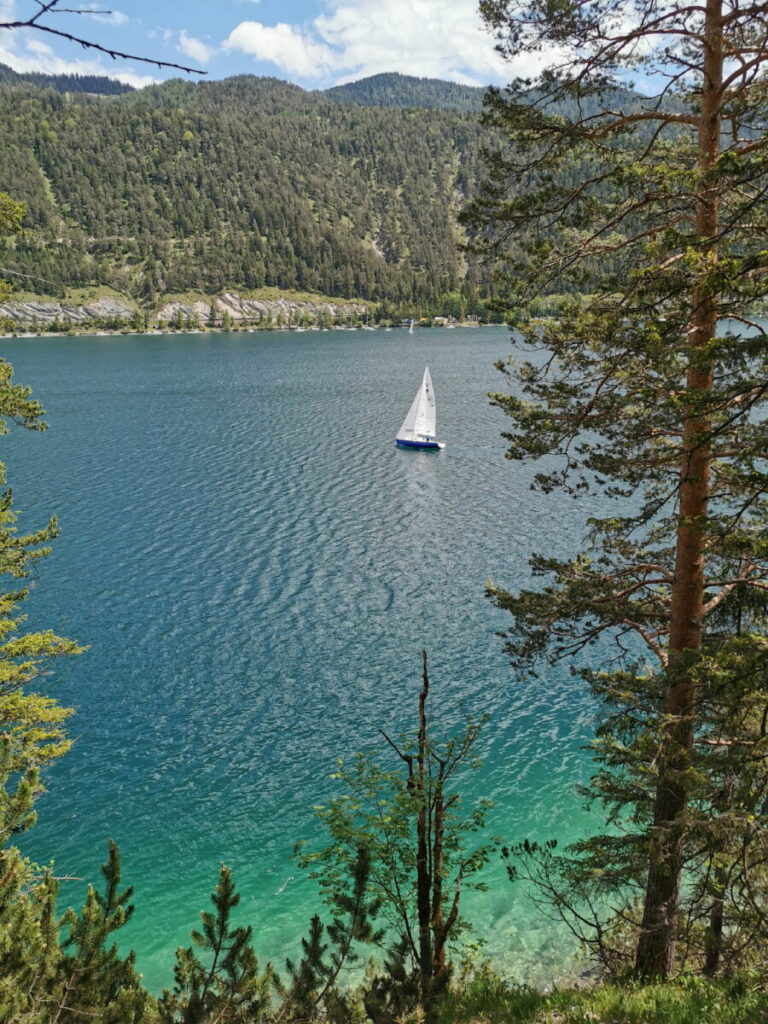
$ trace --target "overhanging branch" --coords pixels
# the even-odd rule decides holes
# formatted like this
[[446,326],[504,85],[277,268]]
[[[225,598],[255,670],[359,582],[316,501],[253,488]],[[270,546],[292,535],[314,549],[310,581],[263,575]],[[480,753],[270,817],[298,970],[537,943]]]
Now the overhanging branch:
[[78,35],[54,28],[39,21],[42,16],[55,13],[80,15],[85,14],[111,14],[111,11],[96,11],[60,8],[57,6],[60,0],[50,0],[46,3],[41,3],[40,10],[27,19],[0,23],[0,29],[10,30],[29,29],[49,34],[80,45],[84,48],[93,50],[107,55],[114,60],[121,59],[135,61],[153,65],[159,68],[170,68],[190,74],[206,75],[205,71],[176,63],[139,55],[128,53],[108,47]]

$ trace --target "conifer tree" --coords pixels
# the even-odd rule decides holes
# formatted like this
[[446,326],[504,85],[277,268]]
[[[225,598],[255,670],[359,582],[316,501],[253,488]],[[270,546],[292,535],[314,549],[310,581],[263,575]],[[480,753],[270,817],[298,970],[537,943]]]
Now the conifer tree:
[[52,989],[50,1000],[56,1008],[54,1016],[60,1024],[72,1024],[85,1018],[97,1018],[105,1024],[137,1024],[142,1018],[148,997],[134,968],[135,953],[122,959],[115,944],[108,945],[111,936],[131,918],[134,907],[129,902],[133,893],[132,886],[120,892],[121,871],[119,850],[114,841],[110,841],[107,861],[101,868],[105,883],[104,895],[89,885],[84,905],[79,913],[69,909],[61,922],[67,930],[62,946],[63,955],[57,969],[58,982]]
[[[22,606],[29,592],[22,582],[32,574],[37,561],[49,552],[49,544],[59,530],[55,518],[39,530],[26,534],[18,533],[10,488],[0,494],[0,572],[6,579],[6,586],[0,594],[0,1017],[18,1015],[21,1020],[40,1006],[55,971],[58,955],[58,940],[54,909],[57,887],[49,873],[37,871],[14,845],[15,837],[35,824],[35,802],[42,790],[41,769],[69,749],[63,725],[71,711],[32,689],[37,678],[54,657],[78,653],[79,646],[48,631],[24,632]],[[30,388],[13,383],[12,367],[0,359],[0,435],[8,433],[10,423],[32,430],[45,430],[42,406],[31,398]],[[25,208],[0,193],[0,233],[16,231]],[[0,462],[0,487],[6,483],[5,466]]]
[[276,980],[270,964],[261,972],[251,944],[252,928],[232,925],[232,913],[240,901],[240,894],[236,893],[231,870],[222,864],[217,885],[211,897],[215,912],[201,911],[202,930],[192,930],[193,947],[179,948],[176,954],[174,991],[165,990],[158,1004],[161,1021],[167,1024],[204,1024],[209,1021],[221,1024],[256,1024],[266,1018]]
[[286,968],[290,981],[286,1003],[288,1020],[305,1021],[311,1020],[323,992],[328,990],[332,969],[326,958],[328,944],[323,942],[325,927],[318,914],[313,916],[310,921],[309,934],[301,940],[302,956],[297,964],[290,958],[286,960]]
[[[285,964],[291,982],[281,1016],[299,1020],[313,1019],[321,1012],[327,1017],[340,1023],[347,1011],[346,998],[339,981],[342,970],[358,961],[357,945],[375,946],[381,943],[385,931],[375,928],[375,922],[382,909],[383,898],[369,896],[371,868],[371,857],[367,848],[361,845],[353,862],[348,865],[349,877],[335,876],[332,888],[325,887],[326,901],[334,912],[331,922],[326,928],[317,914],[312,917],[308,936],[302,939],[303,956],[297,965],[289,958]],[[327,932],[328,942],[323,944],[323,935]]]
[[[575,494],[593,490],[622,503],[589,521],[589,550],[569,561],[538,554],[531,564],[546,586],[514,595],[493,586],[491,596],[514,616],[508,647],[519,666],[545,652],[574,653],[608,633],[630,671],[592,681],[631,715],[644,704],[645,770],[654,792],[649,804],[642,793],[619,820],[643,852],[645,875],[634,962],[641,975],[665,977],[674,969],[683,869],[690,855],[695,743],[703,726],[699,700],[705,673],[701,659],[708,618],[739,589],[768,587],[765,388],[768,334],[749,312],[768,291],[765,106],[768,36],[760,4],[707,0],[703,5],[567,1],[554,8],[545,0],[482,0],[481,9],[504,54],[538,53],[545,70],[536,78],[490,94],[488,120],[508,133],[514,148],[492,162],[489,186],[471,214],[475,227],[507,261],[511,305],[542,290],[590,290],[591,297],[572,302],[558,321],[523,326],[523,337],[537,352],[529,361],[509,367],[515,392],[493,397],[515,424],[506,435],[512,460],[551,457],[536,481],[545,491],[560,487]],[[652,100],[628,94],[619,75],[648,75],[659,93]],[[528,193],[508,199],[507,185],[525,179]],[[659,672],[639,653],[633,637],[644,643]]]
[[393,1021],[407,1019],[414,1006],[418,1006],[420,993],[420,981],[419,974],[414,968],[407,939],[403,936],[389,947],[380,968],[364,992],[363,999],[366,1012],[374,1024],[389,1024]]

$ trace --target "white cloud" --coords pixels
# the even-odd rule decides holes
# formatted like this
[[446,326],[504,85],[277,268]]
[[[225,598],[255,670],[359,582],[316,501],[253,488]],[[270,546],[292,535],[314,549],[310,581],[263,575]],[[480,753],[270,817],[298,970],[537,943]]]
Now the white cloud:
[[34,38],[30,38],[27,42],[26,46],[29,53],[37,54],[41,56],[53,55],[53,51],[51,47],[40,39]]
[[258,60],[270,62],[289,75],[310,79],[334,78],[336,82],[392,71],[423,77],[441,78],[469,84],[503,83],[518,75],[532,75],[550,61],[546,55],[527,55],[510,64],[495,51],[493,38],[483,25],[477,10],[477,0],[326,0],[325,12],[303,27],[281,24],[269,26],[253,21],[242,22],[230,34],[224,46],[250,54]]
[[160,39],[164,42],[167,43],[174,39],[176,35],[175,31],[167,28],[157,27],[158,28],[151,29],[147,31],[147,37],[152,40],[156,39]]
[[354,73],[366,75],[395,70],[409,74],[427,77],[474,79],[484,84],[503,75],[501,58],[494,52],[492,38],[481,27],[474,0],[454,0],[450,3],[439,0],[363,0],[355,4],[347,0],[334,0],[330,12],[315,19],[315,28],[326,44],[342,54],[344,66]]
[[225,49],[241,51],[263,61],[270,62],[288,74],[304,78],[315,78],[323,76],[334,70],[343,68],[334,52],[311,35],[284,23],[268,26],[252,21],[245,21],[236,26],[223,45]]
[[[122,26],[130,22],[130,18],[124,13],[107,7],[103,4],[91,2],[86,4],[77,4],[77,10],[83,16],[109,24]],[[16,20],[15,15],[15,0],[0,0],[0,22],[7,22]],[[19,19],[22,20],[29,16],[32,12],[28,11]]]
[[111,9],[107,10],[100,5],[92,2],[85,7],[77,7],[82,11],[95,20],[115,25],[121,26],[126,24],[130,21],[129,17],[122,12]]
[[119,69],[114,71],[101,67],[99,71],[93,71],[88,73],[95,74],[104,74],[121,82],[132,86],[137,89],[157,83],[161,80],[152,75],[141,74],[133,71],[128,68]]
[[193,60],[203,64],[207,63],[216,52],[215,48],[207,45],[199,39],[188,35],[184,29],[179,34],[177,47],[179,51]]
[[6,34],[10,38],[4,39],[0,35],[0,61],[18,72],[37,72],[47,74],[72,74],[106,76],[139,88],[159,81],[154,76],[136,73],[128,67],[116,67],[113,63],[106,67],[97,59],[88,59],[66,60],[57,56],[49,45],[33,35],[29,31],[15,30]]

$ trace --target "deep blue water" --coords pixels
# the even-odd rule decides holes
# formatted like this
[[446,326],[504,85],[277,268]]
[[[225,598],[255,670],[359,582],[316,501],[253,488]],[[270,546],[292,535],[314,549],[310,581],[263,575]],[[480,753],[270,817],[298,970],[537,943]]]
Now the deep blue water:
[[[46,408],[50,429],[41,435],[16,431],[1,444],[24,528],[33,528],[55,511],[63,529],[28,602],[31,627],[48,627],[91,646],[83,657],[58,664],[45,681],[48,692],[76,708],[74,749],[51,773],[38,824],[24,846],[40,862],[56,857],[57,874],[96,879],[110,836],[120,842],[126,881],[135,883],[137,912],[125,934],[152,989],[171,982],[174,950],[197,924],[223,861],[232,866],[261,955],[277,960],[295,951],[315,902],[312,888],[289,857],[294,840],[319,837],[312,807],[332,795],[335,758],[381,747],[378,728],[396,733],[413,726],[423,646],[429,650],[436,732],[457,728],[466,714],[491,713],[483,739],[484,767],[468,782],[469,796],[489,795],[496,803],[488,829],[506,840],[574,836],[585,821],[572,787],[588,773],[589,700],[564,666],[540,679],[513,677],[496,633],[507,621],[483,596],[487,577],[512,588],[527,583],[527,558],[532,550],[563,553],[576,548],[585,512],[570,499],[530,492],[531,469],[504,460],[503,415],[489,406],[485,393],[504,384],[493,363],[513,348],[504,328],[442,330],[69,338],[4,341],[0,350]],[[469,897],[465,908],[493,954],[518,971],[553,975],[568,953],[562,934],[516,899],[500,864],[493,863],[489,892]],[[438,435],[448,446],[441,454],[397,450],[392,441],[428,363],[438,404]],[[80,901],[83,886],[69,882],[63,900]]]

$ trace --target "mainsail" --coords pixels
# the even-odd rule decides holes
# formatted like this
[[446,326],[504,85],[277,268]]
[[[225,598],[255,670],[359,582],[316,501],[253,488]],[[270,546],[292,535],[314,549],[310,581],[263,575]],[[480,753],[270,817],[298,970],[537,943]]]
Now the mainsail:
[[428,366],[424,372],[422,383],[397,435],[397,440],[413,441],[434,438],[436,430],[436,409],[434,392]]

